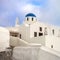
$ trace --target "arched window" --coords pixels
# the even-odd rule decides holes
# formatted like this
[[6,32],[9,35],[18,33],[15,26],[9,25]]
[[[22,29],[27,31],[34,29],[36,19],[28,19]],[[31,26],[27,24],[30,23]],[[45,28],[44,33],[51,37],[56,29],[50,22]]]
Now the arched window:
[[33,22],[33,17],[32,20]]
[[42,31],[42,27],[40,27],[39,30]]
[[52,33],[54,36],[54,30],[53,28]]
[[37,37],[37,32],[34,32],[34,37]]
[[21,33],[20,35],[20,40],[21,38]]
[[28,16],[27,18],[27,22],[29,20]]
[[53,48],[53,45],[51,45],[51,48]]

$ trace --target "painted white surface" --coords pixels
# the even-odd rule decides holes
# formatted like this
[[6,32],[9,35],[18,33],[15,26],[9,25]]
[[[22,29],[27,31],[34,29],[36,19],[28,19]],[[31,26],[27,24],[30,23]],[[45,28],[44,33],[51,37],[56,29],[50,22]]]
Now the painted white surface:
[[18,47],[14,48],[13,52],[13,56],[14,60],[16,59],[17,60],[60,60],[60,53],[48,48],[44,47],[45,46],[41,46],[39,47]]
[[[24,21],[23,22],[19,27],[19,25],[17,26],[8,28],[9,31],[19,32],[17,33],[21,34],[21,39],[29,43],[36,43],[41,44],[50,48],[51,48],[51,45],[53,45],[53,49],[57,50],[55,51],[60,51],[60,27],[55,26],[43,23],[39,21],[37,21],[36,17],[33,17],[34,19],[32,22],[32,18],[30,15],[29,17],[25,17]],[[37,32],[37,37],[34,37],[34,32]],[[44,34],[45,32],[45,28],[47,28],[46,31],[47,31],[47,35]],[[44,36],[39,36],[39,33],[43,33],[43,35]],[[40,27],[42,27],[42,31],[39,30]],[[54,36],[52,32],[52,31],[54,28]],[[28,22],[27,19],[27,18],[29,18]],[[15,39],[16,40],[14,37],[13,41]],[[20,38],[20,37],[19,36],[19,38]],[[16,44],[16,43],[15,42],[15,44]]]
[[53,48],[51,49],[53,49],[60,52],[60,37],[48,36],[44,37],[46,38],[46,42],[45,42],[47,47],[51,48],[51,45],[53,45]]
[[[25,17],[25,21],[24,19],[23,23],[31,25],[32,24],[36,22],[37,21],[36,17],[31,17],[30,16],[28,17]],[[28,18],[28,22],[27,19],[27,18]],[[32,19],[32,18],[33,18],[33,22]]]
[[0,52],[3,51],[5,51],[6,48],[9,47],[9,41],[10,39],[9,32],[6,28],[0,27]]
[[32,43],[34,42],[30,43],[28,42],[23,40],[16,37],[12,37],[11,35],[10,40],[10,46],[15,46],[16,47],[21,46],[19,47],[28,46],[41,46],[40,42],[39,44],[37,43]]

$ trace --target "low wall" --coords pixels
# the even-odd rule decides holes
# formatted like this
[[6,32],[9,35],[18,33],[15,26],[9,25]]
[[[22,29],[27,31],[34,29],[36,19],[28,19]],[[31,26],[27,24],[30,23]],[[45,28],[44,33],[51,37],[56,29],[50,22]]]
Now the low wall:
[[16,46],[14,47],[18,46],[22,47],[20,46],[38,46],[36,45],[41,46],[41,44],[33,43],[29,43],[17,37],[12,37],[11,35],[10,40],[10,46]]
[[14,47],[13,53],[13,57],[14,59],[12,60],[60,60],[60,53],[48,48],[44,47],[16,47],[15,49]]

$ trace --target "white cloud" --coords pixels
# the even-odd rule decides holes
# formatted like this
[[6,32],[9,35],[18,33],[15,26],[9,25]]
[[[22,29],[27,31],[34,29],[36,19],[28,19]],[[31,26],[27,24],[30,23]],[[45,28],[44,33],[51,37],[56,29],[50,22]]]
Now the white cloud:
[[23,6],[22,9],[22,13],[26,14],[29,13],[34,13],[39,19],[41,14],[40,9],[41,11],[40,7],[41,6],[35,6],[31,4],[27,4]]
[[[57,23],[59,23],[54,21],[59,21],[60,19],[60,0],[49,0],[44,3],[47,5],[43,6],[45,5],[41,6],[39,4],[39,6],[31,4],[30,2],[29,4],[27,0],[27,2],[25,1],[24,0],[24,4],[23,4],[19,2],[19,4],[17,1],[16,8],[18,9],[16,9],[20,14],[24,15],[30,12],[34,13],[37,17],[38,19],[38,20],[46,22],[53,24]],[[39,2],[42,0],[37,0]],[[59,18],[59,20],[56,19]]]
[[55,24],[58,25],[58,23],[60,20],[60,0],[47,0],[45,8],[44,5],[42,8],[43,12],[42,10],[41,20],[47,22],[51,24]]
[[[14,11],[23,16],[24,18],[24,15],[31,12],[35,14],[37,16],[38,20],[51,23],[54,24],[59,22],[55,22],[55,21],[59,21],[60,19],[60,0],[48,0],[45,2],[43,2],[47,5],[43,5],[43,3],[40,7],[40,5],[35,5],[31,4],[32,1],[30,0],[23,0],[25,1],[21,0],[2,0],[3,9],[4,7],[6,11],[5,11],[1,14],[0,15],[1,19],[0,17],[0,20],[7,20],[7,18],[8,16],[14,14],[12,12]],[[36,0],[35,1],[39,2],[42,0]],[[0,1],[1,3],[1,0]],[[30,2],[31,3],[29,3],[29,2]],[[58,17],[58,20],[57,19]]]

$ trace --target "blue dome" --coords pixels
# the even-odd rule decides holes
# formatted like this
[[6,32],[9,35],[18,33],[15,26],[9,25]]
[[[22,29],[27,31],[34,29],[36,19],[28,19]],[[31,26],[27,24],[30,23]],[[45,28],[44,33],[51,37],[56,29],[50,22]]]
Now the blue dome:
[[33,13],[29,13],[24,17],[33,16],[31,17],[36,17]]

